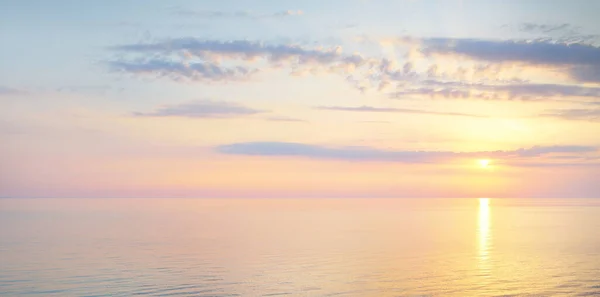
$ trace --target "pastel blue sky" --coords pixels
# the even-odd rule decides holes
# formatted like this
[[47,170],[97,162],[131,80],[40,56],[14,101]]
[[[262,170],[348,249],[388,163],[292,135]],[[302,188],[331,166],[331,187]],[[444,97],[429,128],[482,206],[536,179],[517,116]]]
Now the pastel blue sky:
[[[261,197],[313,196],[460,197],[468,196],[519,197],[600,197],[600,69],[600,24],[597,18],[599,1],[522,1],[390,1],[358,0],[340,1],[6,1],[0,4],[0,158],[0,197],[244,196]],[[490,159],[490,167],[479,167],[479,159]]]

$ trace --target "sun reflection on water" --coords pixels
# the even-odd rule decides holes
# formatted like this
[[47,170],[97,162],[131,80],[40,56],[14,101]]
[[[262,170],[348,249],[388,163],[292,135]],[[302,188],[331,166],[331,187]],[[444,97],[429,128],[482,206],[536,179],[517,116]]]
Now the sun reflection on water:
[[481,270],[486,274],[488,273],[490,246],[491,237],[490,226],[490,198],[480,198],[479,201],[478,224],[478,237],[479,241],[478,252],[479,265]]

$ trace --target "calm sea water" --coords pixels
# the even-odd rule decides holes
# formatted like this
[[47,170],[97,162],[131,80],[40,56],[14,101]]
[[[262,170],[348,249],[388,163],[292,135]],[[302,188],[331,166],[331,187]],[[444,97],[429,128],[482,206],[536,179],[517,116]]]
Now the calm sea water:
[[243,200],[223,199],[0,199],[0,292],[2,296],[124,296],[141,295],[164,296],[374,296],[577,296],[600,295],[600,200],[566,199],[254,199]]

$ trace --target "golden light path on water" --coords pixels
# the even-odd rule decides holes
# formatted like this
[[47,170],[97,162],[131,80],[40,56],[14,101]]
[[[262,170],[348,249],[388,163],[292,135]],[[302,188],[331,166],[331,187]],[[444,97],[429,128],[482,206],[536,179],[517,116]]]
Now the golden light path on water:
[[490,204],[489,206],[490,198],[480,198],[479,201],[478,224],[478,235],[479,243],[478,250],[479,266],[482,274],[489,277],[489,258],[491,234],[490,229]]

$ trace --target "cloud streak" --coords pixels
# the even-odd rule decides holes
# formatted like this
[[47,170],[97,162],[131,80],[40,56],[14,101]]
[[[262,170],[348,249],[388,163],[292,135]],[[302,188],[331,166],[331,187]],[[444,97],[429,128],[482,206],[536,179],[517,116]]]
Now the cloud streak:
[[2,86],[0,86],[0,95],[14,95],[23,93],[23,91],[13,88]]
[[301,119],[288,117],[282,116],[273,116],[265,118],[266,121],[281,122],[288,122],[305,123],[308,121]]
[[563,31],[567,29],[571,28],[570,24],[565,23],[559,24],[542,24],[527,22],[519,24],[518,29],[523,32],[534,33],[549,33],[557,31]]
[[116,71],[135,74],[151,74],[176,80],[186,78],[198,81],[223,81],[238,80],[249,77],[260,70],[249,66],[277,69],[287,68],[291,70],[290,74],[307,73],[314,73],[320,71],[346,73],[364,65],[370,62],[359,54],[343,55],[341,47],[317,48],[309,48],[298,45],[288,44],[269,44],[261,42],[242,40],[221,41],[192,38],[177,38],[151,43],[130,44],[111,47],[112,50],[122,54],[117,60],[108,62],[109,67]]
[[581,33],[580,28],[568,23],[556,24],[546,24],[526,22],[518,25],[517,30],[521,32],[551,37],[554,40],[566,43],[586,43],[588,44],[598,42],[600,35],[594,34],[585,34]]
[[494,100],[516,99],[533,101],[562,99],[570,97],[600,98],[600,88],[579,85],[532,83],[516,79],[490,81],[484,77],[501,71],[490,66],[506,63],[520,63],[530,65],[545,65],[567,73],[578,82],[600,82],[600,47],[582,43],[564,43],[539,40],[530,41],[445,38],[400,38],[395,41],[416,46],[427,58],[436,55],[462,56],[478,62],[487,63],[487,66],[477,65],[471,72],[474,77],[482,76],[477,80],[467,81],[461,71],[452,78],[438,72],[435,64],[425,69],[417,68],[410,60],[398,66],[396,61],[385,58],[366,57],[359,53],[344,54],[340,46],[311,48],[293,44],[272,44],[258,41],[240,40],[219,41],[186,37],[164,40],[155,42],[128,44],[111,47],[113,51],[125,55],[119,59],[108,63],[112,70],[137,75],[152,75],[158,78],[167,78],[177,81],[225,82],[247,80],[265,68],[274,70],[289,69],[290,75],[324,72],[341,75],[347,82],[363,93],[372,88],[383,92],[395,85],[396,90],[389,95],[393,98],[424,96],[454,99],[464,99],[468,98]]
[[209,19],[230,19],[234,18],[241,19],[251,19],[255,20],[287,17],[303,15],[303,10],[288,10],[280,11],[272,13],[261,14],[250,11],[245,11],[241,10],[235,11],[227,11],[205,10],[197,10],[178,8],[174,10],[174,14],[181,16],[193,17]]
[[451,38],[431,38],[429,39],[423,39],[424,48],[421,50],[426,54],[433,54],[433,53],[461,55],[481,60],[493,62],[524,62],[541,65],[600,65],[600,48],[595,46],[579,43],[570,44],[553,42],[541,40],[535,41],[499,40],[469,39]]
[[509,151],[454,152],[450,151],[420,151],[388,150],[366,147],[330,147],[308,144],[284,142],[246,142],[217,146],[216,151],[224,154],[273,157],[302,157],[306,158],[351,161],[375,161],[409,163],[428,163],[443,162],[459,158],[530,158],[559,153],[573,154],[597,152],[597,148],[590,146],[575,146],[571,145],[559,146],[537,146]]
[[417,109],[395,108],[384,108],[368,106],[349,107],[341,106],[319,106],[314,109],[323,110],[337,111],[360,112],[389,113],[421,114],[430,115],[457,116],[467,117],[482,118],[486,118],[489,116],[466,113],[450,112],[440,112],[432,111]]
[[452,81],[448,82],[432,80],[425,80],[417,87],[399,89],[389,94],[393,98],[403,98],[413,96],[427,96],[434,98],[468,99],[469,98],[495,100],[504,100],[502,99],[532,101],[560,100],[566,97],[575,97],[586,98],[589,100],[597,100],[600,96],[600,88],[596,87],[589,87],[574,85],[524,83],[498,84],[469,83]]
[[540,114],[540,116],[545,117],[550,117],[563,119],[568,120],[596,121],[600,121],[600,109],[556,109],[552,110],[548,110],[544,113]]
[[125,61],[113,61],[109,62],[110,68],[114,71],[154,77],[158,78],[167,77],[176,81],[188,80],[193,81],[206,81],[210,82],[225,81],[237,81],[244,80],[256,73],[256,70],[239,66],[235,67],[227,68],[214,63],[205,62],[193,63],[187,63],[177,62],[161,59],[145,59],[147,60]]
[[244,40],[223,41],[211,40],[205,40],[193,38],[176,38],[160,42],[153,43],[124,45],[113,47],[114,50],[134,53],[167,54],[182,54],[189,58],[196,58],[208,60],[229,59],[235,59],[251,61],[257,58],[264,58],[272,63],[276,63],[291,60],[300,64],[307,64],[312,63],[327,64],[340,61],[343,57],[341,54],[341,48],[337,47],[324,49],[309,49],[296,45],[272,45],[260,42],[256,42]]
[[175,117],[198,118],[226,118],[252,115],[262,113],[266,111],[245,107],[236,103],[212,101],[207,100],[193,102],[176,105],[165,105],[151,112],[134,112],[133,115],[140,117]]
[[582,82],[600,82],[600,47],[580,42],[567,43],[548,40],[494,40],[450,38],[427,38],[419,41],[422,46],[421,51],[427,55],[436,54],[461,56],[476,60],[497,63],[517,62],[533,65],[544,65],[564,68],[571,74],[572,78]]

